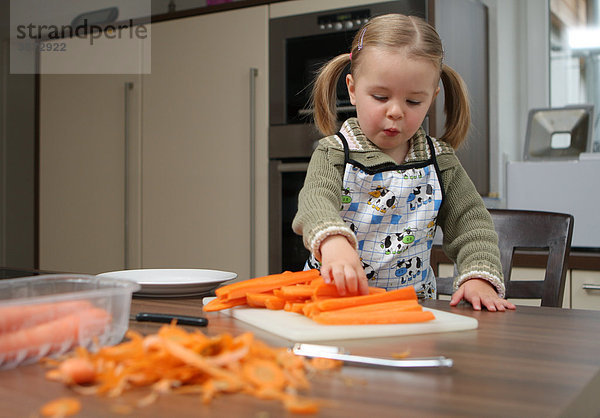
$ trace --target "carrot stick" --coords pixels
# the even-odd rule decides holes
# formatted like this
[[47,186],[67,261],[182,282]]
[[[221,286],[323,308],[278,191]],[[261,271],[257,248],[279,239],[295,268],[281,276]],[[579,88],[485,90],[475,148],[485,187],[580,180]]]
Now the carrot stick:
[[286,302],[285,299],[280,298],[276,296],[271,297],[265,300],[265,306],[267,309],[274,310],[282,310],[284,307]]
[[296,313],[302,314],[303,313],[303,309],[306,303],[307,302],[291,302],[290,311]]
[[218,297],[214,299],[205,305],[203,307],[203,311],[208,312],[212,312],[231,308],[237,306],[243,305],[247,303],[246,296],[240,298],[225,300]]
[[287,299],[307,299],[311,297],[314,292],[314,288],[310,285],[294,285],[290,286],[281,286],[281,293],[280,297]]
[[284,286],[307,282],[319,276],[319,271],[315,269],[312,270],[296,272],[287,272],[251,279],[244,281],[235,283],[218,288],[215,292],[217,296],[227,300],[239,298],[244,296],[248,293],[261,293],[270,291]]
[[383,311],[371,312],[364,315],[358,315],[354,312],[348,313],[337,311],[333,311],[323,312],[314,316],[312,319],[319,324],[328,325],[355,325],[378,324],[391,324],[410,323],[425,322],[435,319],[434,315],[429,311],[420,311],[416,312],[408,311],[387,310]]
[[69,301],[38,304],[26,306],[9,306],[0,308],[0,334],[7,332],[15,331],[20,329],[33,326],[56,319],[73,312],[90,308],[93,306],[88,300],[79,300],[75,301]]
[[274,296],[275,295],[271,292],[266,292],[268,293],[247,293],[246,296],[248,306],[258,308],[262,307],[262,308],[266,307],[265,303],[266,299],[267,299]]
[[90,308],[66,316],[31,327],[3,334],[0,339],[0,355],[5,355],[10,359],[14,358],[17,354],[25,352],[25,358],[35,355],[42,349],[49,347],[49,354],[66,347],[73,347],[79,342],[80,338],[90,338],[102,334],[110,320],[110,316],[105,310],[97,308]]
[[78,413],[81,409],[81,404],[79,400],[75,398],[71,397],[64,397],[53,400],[47,403],[40,408],[40,415],[47,417],[64,417],[74,415]]
[[403,311],[423,311],[422,307],[417,300],[396,300],[394,301],[384,302],[362,305],[348,307],[335,310],[335,312],[348,313],[363,314],[373,312],[394,310]]
[[324,284],[324,278],[320,276],[319,276],[308,283],[312,287],[316,287],[320,285]]
[[[332,297],[347,297],[345,296],[341,296],[338,292],[337,288],[335,284],[327,284],[323,283],[316,286],[314,286],[314,290],[312,296],[313,300],[320,298],[318,297],[323,297],[327,296]],[[369,294],[385,293],[387,289],[375,287],[369,287]]]
[[308,317],[312,317],[316,312],[321,312],[317,309],[316,304],[316,302],[307,302],[302,309],[302,313],[306,316]]
[[406,287],[387,292],[366,295],[335,298],[325,300],[317,302],[318,309],[322,311],[329,311],[354,306],[397,300],[418,300],[413,286]]

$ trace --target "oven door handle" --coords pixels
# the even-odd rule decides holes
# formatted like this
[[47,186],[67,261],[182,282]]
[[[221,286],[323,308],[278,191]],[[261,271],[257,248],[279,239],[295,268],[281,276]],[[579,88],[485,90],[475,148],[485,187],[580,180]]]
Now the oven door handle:
[[292,172],[306,172],[308,167],[309,163],[305,162],[300,162],[288,163],[280,162],[277,166],[277,171],[281,173]]

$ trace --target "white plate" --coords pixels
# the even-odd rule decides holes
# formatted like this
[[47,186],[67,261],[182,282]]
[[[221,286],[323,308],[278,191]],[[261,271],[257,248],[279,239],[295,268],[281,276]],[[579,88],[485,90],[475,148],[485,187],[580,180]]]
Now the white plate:
[[179,297],[205,295],[206,294],[223,283],[237,278],[237,273],[214,270],[198,269],[139,269],[137,270],[127,270],[108,272],[97,275],[99,277],[104,277],[124,279],[133,281],[141,285],[141,289],[133,295],[137,296],[160,297]]

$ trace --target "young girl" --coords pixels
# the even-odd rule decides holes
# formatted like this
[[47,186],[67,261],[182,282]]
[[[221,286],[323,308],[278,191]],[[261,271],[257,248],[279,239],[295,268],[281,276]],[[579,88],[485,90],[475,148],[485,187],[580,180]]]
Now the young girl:
[[[320,141],[311,158],[304,186],[299,195],[299,209],[293,223],[294,232],[303,235],[304,244],[311,252],[310,267],[319,266],[326,281],[335,283],[340,293],[367,293],[368,285],[391,289],[412,285],[422,297],[434,298],[436,294],[435,279],[430,268],[430,252],[436,225],[442,228],[444,235],[444,250],[457,263],[459,274],[454,283],[455,291],[449,304],[455,305],[465,298],[477,311],[484,305],[489,311],[515,309],[514,305],[504,299],[504,287],[496,235],[491,218],[481,198],[454,153],[465,137],[470,124],[469,103],[464,83],[458,74],[443,62],[443,48],[437,32],[421,18],[394,14],[374,17],[358,31],[353,41],[351,52],[337,56],[323,67],[314,83],[313,96],[316,126],[326,137]],[[446,120],[445,133],[439,140],[428,137],[420,126],[439,91],[440,77],[444,88]],[[338,132],[335,107],[337,81],[349,62],[351,66],[346,82],[351,102],[356,108],[357,117],[345,120]]]

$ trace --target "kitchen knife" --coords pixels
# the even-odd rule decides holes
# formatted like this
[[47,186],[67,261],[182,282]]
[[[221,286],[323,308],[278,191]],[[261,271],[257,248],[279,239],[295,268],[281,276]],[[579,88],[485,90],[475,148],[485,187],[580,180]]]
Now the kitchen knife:
[[437,357],[401,359],[393,359],[352,355],[348,353],[340,347],[310,344],[302,344],[298,343],[293,346],[292,350],[295,354],[310,357],[318,357],[344,361],[344,362],[365,365],[385,367],[410,368],[452,367],[454,361],[443,356]]
[[190,316],[157,313],[145,312],[139,312],[139,313],[130,315],[130,320],[133,320],[141,322],[147,322],[170,323],[174,320],[176,320],[178,325],[206,326],[207,326],[208,322],[207,318]]

